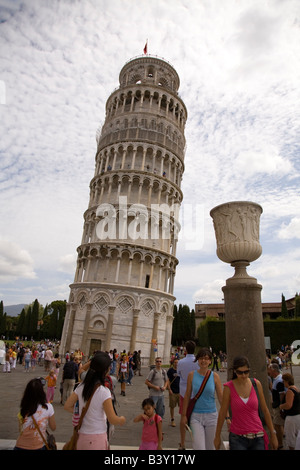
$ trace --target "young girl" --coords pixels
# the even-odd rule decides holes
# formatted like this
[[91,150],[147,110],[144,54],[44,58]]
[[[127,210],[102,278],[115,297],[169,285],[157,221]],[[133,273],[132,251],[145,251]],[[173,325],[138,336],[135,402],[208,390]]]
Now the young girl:
[[53,369],[49,372],[49,374],[45,379],[47,382],[47,395],[46,393],[47,401],[48,403],[52,403],[54,398],[54,394],[56,385],[56,376]]
[[139,415],[134,418],[133,422],[143,422],[142,441],[139,450],[162,450],[162,418],[155,413],[155,404],[151,398],[147,398],[143,401],[142,406],[144,413]]

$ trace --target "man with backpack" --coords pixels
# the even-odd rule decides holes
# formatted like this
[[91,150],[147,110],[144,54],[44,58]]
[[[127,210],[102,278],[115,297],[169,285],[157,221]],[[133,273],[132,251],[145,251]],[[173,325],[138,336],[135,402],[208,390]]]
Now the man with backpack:
[[149,397],[154,401],[155,405],[156,413],[163,418],[165,411],[164,396],[164,392],[168,386],[168,378],[166,370],[162,368],[162,359],[158,356],[155,360],[155,367],[150,372],[145,382],[149,389]]

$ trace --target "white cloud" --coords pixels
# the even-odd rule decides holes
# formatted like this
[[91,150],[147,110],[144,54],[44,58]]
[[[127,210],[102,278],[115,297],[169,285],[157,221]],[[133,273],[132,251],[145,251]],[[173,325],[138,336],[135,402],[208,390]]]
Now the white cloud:
[[60,264],[59,271],[66,272],[64,273],[69,273],[74,275],[76,267],[76,261],[77,257],[75,253],[71,254],[69,254],[61,257],[60,260]]
[[284,239],[292,239],[294,238],[299,239],[300,237],[300,217],[293,217],[289,224],[282,224],[282,225],[278,233],[279,238]]
[[243,152],[243,151],[239,154],[236,163],[236,169],[239,173],[244,175],[246,178],[254,175],[257,173],[263,173],[272,175],[276,175],[282,176],[286,174],[290,174],[293,170],[293,167],[289,160],[281,157],[271,145],[270,148],[266,149],[263,148],[256,152],[255,149]]
[[[96,147],[95,134],[105,116],[105,102],[118,83],[119,71],[129,58],[142,54],[145,40],[149,38],[149,53],[163,57],[173,65],[179,74],[181,83],[179,93],[189,110],[186,130],[187,149],[185,157],[185,171],[182,186],[185,204],[201,204],[204,208],[204,232],[199,235],[200,242],[196,250],[186,250],[187,232],[178,246],[179,265],[175,282],[178,302],[193,303],[193,294],[203,288],[207,293],[206,298],[214,295],[214,280],[229,277],[231,268],[218,261],[215,252],[215,240],[209,212],[215,205],[233,200],[250,199],[262,205],[261,233],[263,249],[277,253],[281,251],[281,241],[289,254],[293,253],[300,211],[299,192],[299,140],[300,122],[299,99],[300,66],[299,59],[300,29],[299,25],[300,5],[297,0],[270,3],[259,0],[248,1],[196,0],[90,0],[75,3],[65,0],[46,2],[12,2],[0,0],[3,13],[0,29],[1,62],[0,83],[5,87],[5,104],[0,100],[0,212],[2,237],[26,251],[30,258],[23,262],[21,272],[38,274],[38,282],[32,282],[32,293],[38,288],[44,303],[54,299],[48,297],[66,290],[54,288],[65,284],[64,273],[72,275],[72,264],[82,237],[83,221],[82,215],[88,206],[90,180],[93,176]],[[280,284],[294,283],[299,272],[293,263],[286,281],[279,271],[264,290],[264,295],[277,301],[281,293]],[[13,262],[5,258],[4,267],[16,280]],[[15,296],[30,285],[23,285],[19,276]],[[2,295],[14,303],[8,284]],[[197,280],[198,272],[206,272]],[[192,287],[187,290],[188,278]]]
[[204,285],[193,294],[193,299],[195,303],[201,299],[200,301],[203,303],[221,303],[223,299],[223,293],[222,288],[225,284],[224,280],[214,279],[213,281],[204,283]]
[[14,281],[18,279],[34,279],[36,276],[33,265],[33,261],[29,253],[16,244],[4,239],[0,239],[0,280],[3,282],[7,282]]

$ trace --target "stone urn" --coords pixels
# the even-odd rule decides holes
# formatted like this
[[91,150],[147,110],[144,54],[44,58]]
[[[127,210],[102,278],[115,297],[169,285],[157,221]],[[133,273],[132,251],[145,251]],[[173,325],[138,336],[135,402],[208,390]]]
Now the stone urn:
[[262,252],[262,248],[259,242],[259,228],[260,216],[262,212],[262,207],[256,203],[245,201],[234,201],[217,206],[210,211],[214,226],[217,245],[217,255],[219,259],[235,267],[235,274],[231,280],[235,281],[243,279],[245,282],[253,280],[247,273],[246,268],[251,262],[259,258]]

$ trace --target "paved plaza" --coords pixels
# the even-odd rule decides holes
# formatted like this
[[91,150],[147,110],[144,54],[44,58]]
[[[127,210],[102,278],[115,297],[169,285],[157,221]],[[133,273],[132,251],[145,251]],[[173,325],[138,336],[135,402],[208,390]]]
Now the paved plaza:
[[[0,378],[0,449],[12,449],[19,434],[17,415],[19,411],[20,401],[26,385],[31,378],[46,376],[44,368],[39,366],[27,373],[24,370],[23,366],[18,364],[16,369],[10,373],[3,373],[1,365]],[[142,367],[142,376],[135,376],[132,380],[133,386],[126,385],[126,397],[120,396],[120,384],[118,383],[115,390],[117,401],[117,414],[126,416],[126,424],[121,427],[116,427],[112,441],[111,450],[118,449],[131,450],[138,449],[140,443],[142,430],[142,423],[133,423],[133,419],[137,414],[141,413],[141,404],[144,398],[148,397],[148,388],[144,383],[149,371],[149,367]],[[72,431],[71,414],[66,411],[60,403],[59,385],[56,389],[53,405],[54,405],[56,422],[57,427],[54,433],[59,449],[70,438]],[[166,450],[178,449],[178,444],[180,441],[180,432],[179,428],[180,418],[177,407],[175,411],[175,419],[176,427],[170,427],[170,414],[168,404],[168,393],[165,392],[166,413],[163,422],[163,430],[164,434],[163,449]],[[293,374],[295,378],[296,385],[300,388],[300,367],[293,366]],[[186,439],[186,445],[187,449],[192,449],[190,436],[187,432]],[[227,372],[219,372],[222,383],[227,382]],[[228,441],[228,434],[224,425],[222,437],[224,441]],[[59,384],[61,375],[61,371],[57,383]]]

